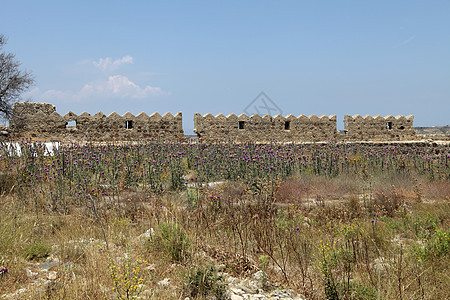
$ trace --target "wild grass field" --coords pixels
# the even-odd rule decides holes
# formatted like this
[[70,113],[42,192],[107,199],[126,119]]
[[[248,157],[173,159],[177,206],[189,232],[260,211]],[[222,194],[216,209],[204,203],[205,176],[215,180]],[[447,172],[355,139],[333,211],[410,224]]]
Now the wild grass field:
[[[21,156],[5,143],[0,145],[0,298],[11,299],[225,299],[262,299],[275,290],[289,290],[293,298],[302,299],[450,299],[450,244],[450,147],[437,145],[339,144],[240,144],[228,143],[208,144],[166,143],[154,141],[136,144],[73,144],[62,146],[49,156],[42,144],[20,142]],[[231,280],[258,280],[255,296],[245,296],[230,290]],[[282,295],[271,299],[283,299]]]

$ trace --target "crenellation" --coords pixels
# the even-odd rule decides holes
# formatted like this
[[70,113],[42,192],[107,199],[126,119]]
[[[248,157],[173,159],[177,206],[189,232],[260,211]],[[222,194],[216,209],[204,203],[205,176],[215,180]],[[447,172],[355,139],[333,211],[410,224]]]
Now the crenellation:
[[319,116],[312,115],[308,117],[304,115],[295,116],[291,114],[285,116],[278,114],[273,117],[267,114],[261,116],[255,113],[250,117],[244,114],[237,116],[233,114],[228,115],[225,120],[221,113],[215,117],[211,114],[202,115],[197,112],[194,116],[194,130],[202,141],[232,140],[239,142],[249,141],[264,142],[278,141],[281,142],[332,140],[337,138],[336,116]]
[[[307,116],[303,114],[296,116],[289,114],[285,116],[278,114],[274,116],[254,114],[250,116],[243,114],[238,115],[231,113],[226,116],[220,113],[218,115],[194,113],[194,131],[198,136],[200,141],[225,141],[230,140],[238,142],[319,142],[342,141],[395,141],[414,140],[416,136],[413,126],[414,115],[381,116],[359,115],[344,115],[344,130],[341,134],[337,129],[337,115],[311,115]],[[182,120],[182,113],[178,112],[173,116],[169,111],[161,116],[157,111],[148,116],[144,111],[136,115],[130,112],[120,115],[114,111],[107,116],[102,112],[98,112],[94,115],[84,112],[78,115],[71,111],[63,115],[58,113],[55,106],[47,103],[18,102],[13,106],[13,117],[10,122],[10,131],[13,136],[31,138],[69,140],[86,139],[103,141],[118,140],[129,140],[157,138],[172,141],[184,139]]]
[[115,112],[113,112],[107,116],[102,112],[98,112],[94,115],[84,112],[78,115],[70,111],[63,116],[56,112],[56,107],[50,104],[27,102],[23,103],[17,102],[13,108],[13,116],[10,122],[10,126],[11,134],[15,137],[47,139],[58,140],[73,140],[88,139],[101,141],[124,140],[129,140],[157,138],[169,141],[181,140],[185,138],[182,126],[182,116],[181,111],[174,116],[168,112],[162,116],[156,112],[150,116],[142,112],[136,116],[128,112],[121,116]]
[[363,117],[359,115],[345,115],[344,120],[345,136],[345,140],[356,141],[354,140],[363,141],[393,141],[414,140],[416,136],[413,126],[413,122],[414,116],[411,115],[406,117],[402,115],[398,115],[395,117],[391,115],[388,115],[384,117],[377,115],[373,117],[367,115]]

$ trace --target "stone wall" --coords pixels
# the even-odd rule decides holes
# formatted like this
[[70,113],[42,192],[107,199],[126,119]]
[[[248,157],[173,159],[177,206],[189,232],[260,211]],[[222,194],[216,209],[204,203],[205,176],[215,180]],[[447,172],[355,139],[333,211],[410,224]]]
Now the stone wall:
[[114,112],[107,116],[101,112],[91,115],[86,112],[79,115],[69,112],[63,116],[56,112],[56,106],[46,103],[20,102],[14,104],[13,111],[13,116],[10,122],[10,130],[12,135],[17,138],[29,138],[63,140],[86,140],[107,141],[138,140],[155,138],[159,138],[163,140],[171,141],[184,139],[184,133],[182,127],[182,113],[180,112],[174,115],[167,113],[162,116],[156,112],[149,116],[146,113],[142,112],[135,116],[128,112],[121,116]]
[[349,116],[351,115],[345,115],[344,120],[344,126],[345,140],[356,141],[393,141],[414,140],[416,136],[413,126],[413,122],[414,116],[411,115],[406,117],[401,115],[394,117],[390,115],[383,117],[377,115],[373,117],[367,115],[363,117],[359,115]]
[[[341,134],[337,129],[336,116],[300,115],[296,117],[292,115],[261,116],[256,114],[249,116],[242,114],[238,116],[231,114],[227,116],[220,114],[214,116],[209,113],[202,115],[195,112],[194,119],[194,130],[200,141],[212,142],[210,141],[261,142],[318,142],[341,141],[395,141],[416,140],[416,134],[413,127],[414,116],[388,116],[384,117],[374,116],[346,115],[344,119],[345,130]],[[168,141],[185,140],[182,124],[182,112],[173,115],[168,112],[162,116],[157,113],[148,116],[144,111],[135,116],[128,112],[121,116],[114,112],[107,116],[101,112],[91,115],[86,112],[79,115],[69,112],[63,116],[58,113],[54,105],[46,103],[24,102],[18,102],[13,105],[13,114],[8,131],[1,129],[0,134],[8,133],[15,138],[28,138],[44,140],[77,140],[112,141],[142,140],[156,138]]]
[[199,137],[201,141],[231,140],[238,142],[254,141],[255,142],[305,142],[328,141],[333,141],[337,139],[338,135],[335,115],[329,116],[320,116],[312,115],[308,116],[302,115],[296,117],[292,115],[283,116],[277,115],[273,117],[269,115],[260,116],[256,114],[249,116],[242,114],[238,116],[231,114],[225,117],[222,113],[215,116],[209,113],[202,115],[197,112],[194,116],[194,131]]

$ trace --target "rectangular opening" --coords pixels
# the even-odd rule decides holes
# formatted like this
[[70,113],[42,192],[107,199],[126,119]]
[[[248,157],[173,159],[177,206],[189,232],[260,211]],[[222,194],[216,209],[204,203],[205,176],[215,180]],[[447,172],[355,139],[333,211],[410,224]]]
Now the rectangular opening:
[[392,122],[387,122],[387,129],[390,130],[392,129]]
[[238,121],[238,129],[244,129],[245,127],[245,121]]
[[131,120],[127,120],[125,126],[126,129],[132,129],[133,127],[133,121]]
[[76,121],[74,120],[70,121],[69,120],[66,124],[66,128],[69,127],[76,127]]
[[290,121],[285,121],[284,125],[284,129],[286,130],[290,130]]

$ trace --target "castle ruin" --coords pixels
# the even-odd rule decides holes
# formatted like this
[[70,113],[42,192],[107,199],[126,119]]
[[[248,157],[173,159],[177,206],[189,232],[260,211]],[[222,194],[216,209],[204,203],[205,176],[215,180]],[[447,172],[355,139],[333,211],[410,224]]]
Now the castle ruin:
[[202,141],[229,140],[241,142],[247,141],[264,142],[316,142],[339,141],[397,141],[414,140],[416,136],[413,127],[414,116],[388,116],[384,117],[378,116],[373,117],[356,115],[352,116],[346,115],[344,119],[344,133],[337,131],[336,115],[327,116],[323,115],[319,117],[315,115],[306,116],[301,114],[297,117],[290,115],[286,116],[278,115],[272,117],[266,114],[262,117],[256,114],[249,117],[244,114],[238,116],[231,114],[226,117],[221,114],[214,116],[210,113],[203,115],[196,113],[194,117],[194,131]]
[[85,111],[79,115],[69,112],[63,116],[56,112],[56,106],[46,103],[22,102],[16,102],[13,107],[13,116],[10,122],[10,130],[14,137],[64,140],[73,140],[88,139],[98,141],[115,141],[136,140],[156,138],[163,139],[169,141],[184,140],[184,135],[182,124],[182,113],[180,112],[174,115],[166,113],[162,116],[156,112],[148,116],[144,111],[135,116],[128,112],[121,116],[114,112],[107,116],[101,112],[91,115]]
[[243,113],[238,116],[231,114],[226,117],[222,114],[214,116],[209,113],[203,116],[198,113],[194,114],[194,132],[198,135],[201,140],[209,141],[214,140],[231,140],[241,142],[247,141],[260,142],[269,142],[273,141],[280,142],[303,142],[326,141],[336,140],[338,133],[336,119],[336,115],[318,117],[314,115],[309,116],[301,115],[297,117],[290,115],[285,117],[281,115],[277,115],[273,117],[269,115],[260,116],[255,114],[249,117]]
[[[272,116],[268,115],[261,116],[256,114],[251,116],[230,114],[226,116],[219,114],[215,116],[209,113],[202,115],[195,112],[194,119],[194,131],[202,142],[228,141],[241,142],[312,142],[373,141],[378,142],[415,140],[416,136],[413,126],[414,116],[376,116],[344,115],[344,131],[338,131],[336,115],[327,116],[303,115]],[[121,116],[114,112],[107,116],[100,112],[93,115],[85,112],[79,115],[69,112],[63,116],[56,112],[56,107],[48,103],[18,102],[13,105],[13,116],[10,122],[9,133],[16,138],[25,138],[62,141],[67,140],[117,141],[158,139],[168,141],[181,141],[185,140],[182,124],[182,112],[173,115],[168,112],[162,116],[156,112],[150,115],[142,112],[135,116],[128,112]]]

